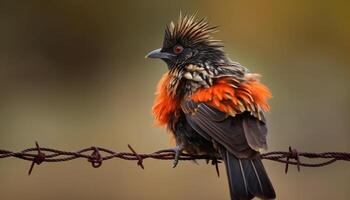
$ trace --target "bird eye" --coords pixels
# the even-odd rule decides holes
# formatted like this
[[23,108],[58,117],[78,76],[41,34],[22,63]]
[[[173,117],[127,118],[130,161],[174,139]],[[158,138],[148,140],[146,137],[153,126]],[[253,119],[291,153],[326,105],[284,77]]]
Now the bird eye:
[[175,54],[178,54],[182,52],[183,51],[183,47],[181,45],[177,45],[175,46],[174,46],[173,50]]

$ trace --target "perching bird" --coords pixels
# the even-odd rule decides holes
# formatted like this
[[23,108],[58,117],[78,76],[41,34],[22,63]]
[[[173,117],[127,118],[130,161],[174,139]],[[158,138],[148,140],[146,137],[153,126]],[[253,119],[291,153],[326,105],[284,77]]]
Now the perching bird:
[[166,62],[168,70],[160,80],[153,109],[153,113],[158,124],[166,126],[176,139],[174,167],[178,162],[179,157],[183,151],[192,154],[209,155],[215,160],[222,157],[225,163],[232,200],[247,200],[256,197],[263,199],[275,199],[275,192],[261,161],[259,151],[267,148],[266,138],[267,130],[264,113],[270,109],[267,100],[272,95],[267,87],[259,82],[260,75],[251,73],[244,67],[238,63],[230,60],[223,50],[221,41],[213,39],[211,35],[218,29],[209,25],[204,19],[196,20],[194,15],[180,16],[178,21],[167,26],[165,30],[165,35],[162,48],[150,52],[146,57],[151,58],[159,58]]

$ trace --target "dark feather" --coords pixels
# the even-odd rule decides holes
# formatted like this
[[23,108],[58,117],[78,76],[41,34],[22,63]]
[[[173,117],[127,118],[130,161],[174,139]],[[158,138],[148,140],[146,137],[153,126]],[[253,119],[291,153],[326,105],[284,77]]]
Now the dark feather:
[[255,196],[264,199],[275,199],[276,195],[274,189],[262,164],[260,158],[250,159],[239,159],[233,155],[224,148],[221,149],[223,159],[224,159],[229,182],[231,199],[234,200],[249,200],[254,198]]
[[195,15],[184,15],[184,16],[180,14],[179,18],[176,23],[172,22],[167,27],[166,25],[164,42],[163,46],[165,47],[173,45],[170,41],[181,41],[189,46],[194,46],[200,44],[204,44],[211,47],[215,48],[219,48],[223,46],[221,41],[212,39],[211,34],[217,32],[217,26],[210,26],[208,22],[203,19],[196,21],[195,19]]
[[266,140],[267,130],[264,116],[260,120],[251,115],[248,111],[232,117],[204,103],[196,103],[192,101],[183,101],[181,106],[185,114],[186,119],[190,126],[200,135],[208,141],[214,140],[220,147],[220,153],[225,162],[230,188],[231,200],[250,200],[256,196],[263,199],[275,199],[275,192],[262,163],[260,159],[258,150],[266,147]]
[[266,137],[267,131],[265,123],[252,116],[247,112],[238,115],[234,117],[228,115],[204,103],[196,103],[192,101],[186,101],[182,103],[182,107],[186,115],[187,119],[194,129],[205,138],[211,138],[228,149],[231,153],[240,158],[247,158],[252,157],[256,154],[258,150],[266,148]]

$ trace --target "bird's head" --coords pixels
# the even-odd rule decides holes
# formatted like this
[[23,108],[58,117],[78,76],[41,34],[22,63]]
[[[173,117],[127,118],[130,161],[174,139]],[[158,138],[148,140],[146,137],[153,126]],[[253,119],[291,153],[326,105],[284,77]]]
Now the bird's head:
[[208,25],[210,24],[205,19],[195,20],[195,14],[190,16],[186,15],[182,16],[180,12],[180,17],[176,23],[172,22],[166,26],[164,39],[162,48],[151,51],[146,57],[149,58],[157,58],[161,59],[167,63],[169,69],[180,68],[190,64],[203,64],[207,62],[211,63],[220,62],[227,60],[222,49],[223,46],[221,41],[212,39],[211,34],[217,31],[217,27]]

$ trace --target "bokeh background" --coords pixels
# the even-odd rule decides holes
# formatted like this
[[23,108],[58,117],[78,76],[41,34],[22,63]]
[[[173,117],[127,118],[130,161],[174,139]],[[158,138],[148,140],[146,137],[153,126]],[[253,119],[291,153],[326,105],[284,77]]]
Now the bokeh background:
[[[221,30],[215,37],[225,42],[225,49],[232,59],[240,62],[251,70],[264,75],[262,81],[270,87],[275,97],[271,101],[272,111],[268,114],[269,126],[269,150],[287,150],[289,145],[303,151],[350,151],[350,3],[332,3],[324,1],[160,1],[89,1],[85,0],[55,1],[9,1],[1,0],[0,8],[0,149],[20,150],[34,145],[35,139],[44,146],[68,150],[78,150],[84,147],[96,145],[127,152],[127,144],[132,144],[138,151],[149,152],[170,147],[167,131],[154,126],[151,111],[157,81],[166,70],[165,64],[160,61],[144,59],[145,53],[161,46],[165,24],[177,18],[180,10],[190,12],[200,11],[198,16],[207,18],[214,25],[219,25]],[[93,169],[84,159],[58,164],[45,163],[35,168],[32,176],[28,177],[27,172],[30,162],[9,158],[0,160],[0,200],[69,199],[175,199],[230,199],[225,176],[217,178],[214,168],[201,162],[199,166],[189,162],[183,162],[175,169],[171,169],[171,161],[145,160],[145,171],[138,168],[135,162],[116,160],[105,162],[101,168]],[[284,175],[284,165],[269,161],[264,162],[277,191],[278,199],[289,200],[326,200],[330,199],[345,200],[350,197],[350,163],[340,162],[321,168],[303,168],[299,174],[293,166],[288,174]],[[221,173],[226,172],[221,165]]]

